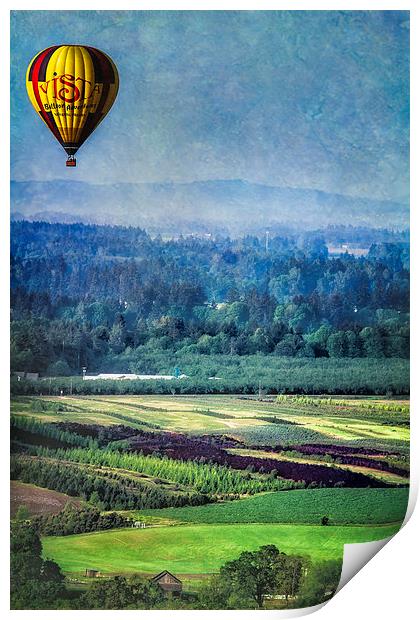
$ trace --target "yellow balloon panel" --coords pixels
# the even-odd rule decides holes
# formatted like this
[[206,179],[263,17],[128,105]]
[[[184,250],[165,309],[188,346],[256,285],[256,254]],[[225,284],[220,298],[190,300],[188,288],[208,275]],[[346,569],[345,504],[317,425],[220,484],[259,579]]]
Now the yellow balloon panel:
[[117,95],[119,83],[117,70],[114,63],[106,54],[92,47],[72,45],[50,47],[36,55],[29,65],[26,80],[28,94],[33,106],[55,136],[69,154],[74,154],[105,116],[111,107]]

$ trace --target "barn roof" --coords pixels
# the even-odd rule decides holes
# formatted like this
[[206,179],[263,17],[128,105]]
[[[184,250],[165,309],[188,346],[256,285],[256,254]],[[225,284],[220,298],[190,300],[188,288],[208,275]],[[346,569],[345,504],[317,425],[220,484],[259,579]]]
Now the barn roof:
[[157,581],[165,575],[169,575],[176,581],[180,584],[182,584],[181,580],[180,580],[175,576],[173,574],[166,570],[165,570],[151,578],[151,581]]

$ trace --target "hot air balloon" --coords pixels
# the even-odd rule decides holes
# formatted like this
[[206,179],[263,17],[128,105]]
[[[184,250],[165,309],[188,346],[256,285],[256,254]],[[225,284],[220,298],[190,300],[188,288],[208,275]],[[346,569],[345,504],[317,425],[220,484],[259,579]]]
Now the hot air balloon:
[[75,153],[108,113],[114,102],[118,91],[119,81],[117,69],[111,58],[101,51],[93,47],[78,45],[62,45],[50,47],[38,53],[29,64],[26,77],[27,91],[32,104],[39,115],[67,153],[68,157],[66,165],[70,167],[76,166]]

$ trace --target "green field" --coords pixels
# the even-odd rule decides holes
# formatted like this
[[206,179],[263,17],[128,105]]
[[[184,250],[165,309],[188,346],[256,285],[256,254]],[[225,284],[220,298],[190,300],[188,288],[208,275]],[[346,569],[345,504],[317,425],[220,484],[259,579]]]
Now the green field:
[[221,565],[239,555],[242,551],[257,549],[260,545],[273,544],[286,553],[310,556],[315,560],[341,558],[344,544],[380,540],[397,532],[400,525],[374,526],[337,526],[329,527],[302,525],[259,524],[207,525],[196,525],[152,527],[141,530],[127,529],[61,537],[47,537],[42,540],[44,557],[54,559],[66,573],[80,573],[92,566],[104,574],[117,573],[156,573],[166,569],[177,574],[206,574],[218,571]]
[[[198,433],[215,431],[224,432],[239,429],[243,426],[266,426],[265,422],[254,418],[256,412],[246,402],[238,406],[231,397],[194,397],[142,396],[128,397],[108,396],[106,397],[75,397],[63,398],[51,397],[39,399],[63,408],[63,411],[53,409],[40,412],[35,407],[38,397],[19,397],[12,400],[12,414],[22,414],[40,417],[40,413],[45,421],[63,421],[106,425],[123,423],[129,426],[141,428],[143,423],[157,425],[163,430]],[[227,418],[220,418],[207,414],[211,406],[211,411],[231,416]]]
[[332,525],[363,524],[386,524],[403,521],[407,506],[409,492],[407,488],[395,489],[367,489],[314,489],[296,490],[262,494],[241,500],[193,507],[172,508],[145,510],[133,513],[136,518],[149,522],[170,521],[174,522],[207,523],[273,523],[320,524],[322,517],[327,515]]
[[[214,433],[227,434],[253,444],[279,444],[345,442],[361,440],[386,442],[390,441],[409,442],[409,427],[399,425],[409,421],[408,413],[391,413],[381,409],[387,401],[383,399],[346,399],[348,407],[333,407],[327,404],[311,405],[301,405],[294,402],[293,397],[283,402],[270,401],[266,402],[229,396],[202,395],[198,396],[125,396],[26,397],[13,397],[11,410],[13,415],[28,415],[43,419],[47,422],[57,421],[107,425],[114,424],[124,424],[140,429],[152,424],[163,430],[191,433]],[[271,424],[261,418],[277,416],[294,424]],[[43,410],[37,405],[41,401],[46,402],[49,409]],[[409,402],[403,401],[408,409]]]

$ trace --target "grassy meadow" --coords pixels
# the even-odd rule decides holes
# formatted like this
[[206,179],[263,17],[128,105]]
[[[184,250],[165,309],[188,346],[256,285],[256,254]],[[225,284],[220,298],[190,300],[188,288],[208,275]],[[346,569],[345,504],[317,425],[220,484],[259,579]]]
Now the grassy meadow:
[[44,556],[55,560],[66,573],[80,573],[90,566],[98,568],[105,574],[126,573],[157,573],[164,568],[176,574],[205,574],[217,572],[222,564],[237,557],[243,550],[253,550],[263,545],[274,544],[283,552],[309,556],[314,560],[342,558],[344,544],[379,540],[395,534],[399,525],[365,526],[341,526],[325,527],[319,526],[263,523],[265,524],[210,524],[152,527],[143,530],[125,529],[61,537],[49,537],[43,539]]

